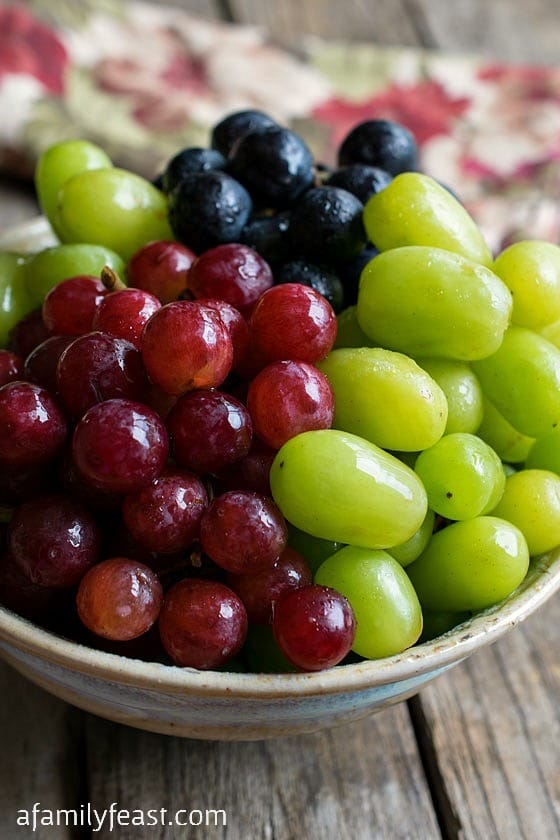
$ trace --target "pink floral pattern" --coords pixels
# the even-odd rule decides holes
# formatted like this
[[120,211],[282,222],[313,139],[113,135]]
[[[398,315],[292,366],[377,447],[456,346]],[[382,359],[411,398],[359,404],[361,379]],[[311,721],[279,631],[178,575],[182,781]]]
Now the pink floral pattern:
[[178,147],[206,144],[210,127],[227,112],[242,107],[258,107],[304,134],[319,160],[334,163],[338,144],[356,122],[374,117],[392,118],[408,126],[418,140],[422,168],[458,193],[479,222],[494,250],[522,236],[560,241],[560,68],[505,64],[417,50],[313,42],[304,60],[268,43],[261,30],[203,20],[173,8],[139,2],[89,0],[83,4],[53,4],[50,0],[34,0],[33,7],[0,0],[0,167],[31,174],[38,155],[49,144],[61,138],[83,136],[105,146],[116,163],[152,177]]

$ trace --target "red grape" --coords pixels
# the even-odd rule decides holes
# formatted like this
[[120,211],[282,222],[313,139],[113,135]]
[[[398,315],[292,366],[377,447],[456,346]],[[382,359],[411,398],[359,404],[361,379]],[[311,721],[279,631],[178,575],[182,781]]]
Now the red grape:
[[167,427],[170,435],[172,451],[177,463],[188,469],[201,474],[218,472],[248,454],[252,438],[252,424],[250,414],[241,402],[225,393],[214,390],[196,390],[182,396],[172,409],[167,419]]
[[230,588],[218,582],[200,579],[183,579],[170,588],[165,597],[159,620],[159,628],[163,645],[175,663],[181,666],[206,670],[221,667],[241,649],[247,634],[247,614],[242,602]]
[[126,641],[137,638],[147,632],[157,620],[163,599],[163,590],[158,578],[150,568],[126,558],[116,557],[99,563],[89,570],[81,580],[76,599],[78,614],[85,626],[98,636],[115,641]]
[[287,526],[280,511],[271,498],[247,491],[228,491],[212,501],[202,517],[200,536],[202,548],[215,563],[234,574],[240,574],[260,571],[273,565],[286,546],[287,540]]
[[234,243],[226,243],[206,250],[193,264],[188,273],[188,288],[196,298],[216,298],[226,301],[244,314],[248,314],[261,295],[273,285],[273,276],[269,265],[257,252],[245,245]]
[[25,358],[40,344],[52,334],[43,322],[41,307],[34,310],[17,323],[10,333],[9,348],[18,355]]
[[208,497],[204,486],[197,476],[187,471],[167,471],[149,485],[133,494],[127,495],[124,500],[122,511],[124,521],[131,535],[149,550],[162,553],[173,553],[187,549],[199,535],[201,517],[208,504]]
[[155,241],[149,243],[138,250],[131,258],[126,267],[127,278],[129,286],[141,289],[152,294],[163,304],[176,301],[187,286],[187,272],[197,256],[189,248],[179,243],[171,241]]
[[75,340],[75,336],[61,335],[55,335],[48,338],[36,347],[25,359],[24,376],[26,380],[40,385],[55,395],[57,392],[57,380],[56,376],[57,368],[60,357],[66,348]]
[[240,489],[252,491],[264,495],[271,496],[269,476],[272,463],[277,452],[263,443],[258,438],[254,438],[249,451],[247,455],[227,469],[219,472],[218,477],[218,484],[223,492],[227,490]]
[[273,612],[273,632],[277,643],[284,655],[297,667],[306,671],[316,671],[331,667],[339,663],[350,651],[354,640],[356,624],[352,608],[346,598],[331,588],[317,585],[310,585],[288,591],[277,600]]
[[273,448],[278,449],[289,439],[302,432],[330,428],[334,418],[334,397],[327,377],[313,365],[296,361],[279,361],[266,366],[250,383],[247,400],[247,405],[253,421],[255,432],[264,443]]
[[61,451],[68,433],[67,422],[56,399],[45,389],[31,383],[16,381],[0,387],[0,467],[18,469],[41,464],[53,460]]
[[37,621],[47,617],[52,610],[57,606],[57,599],[58,591],[47,587],[32,583],[14,560],[13,555],[6,550],[0,560],[0,604],[28,619]]
[[313,364],[323,358],[331,351],[337,332],[336,316],[331,306],[325,298],[313,289],[298,283],[288,283],[275,286],[264,293],[253,310],[249,323],[251,348],[263,365],[273,361],[293,359]]
[[8,350],[0,349],[0,387],[12,381],[17,380],[22,378],[24,366],[24,359],[20,356]]
[[289,590],[312,584],[312,573],[304,559],[300,554],[290,547],[286,547],[273,566],[255,573],[228,576],[227,583],[239,596],[245,605],[249,621],[258,624],[268,624],[272,622],[273,606],[280,596]]
[[139,289],[128,288],[107,294],[100,303],[94,316],[92,328],[126,340],[133,344],[136,348],[140,349],[143,330],[146,323],[154,312],[161,308],[159,300],[149,292]]
[[98,305],[106,294],[107,290],[100,278],[88,275],[81,275],[66,279],[56,285],[47,293],[42,306],[42,315],[44,323],[52,334],[79,336],[92,330],[93,319]]
[[15,561],[26,576],[32,583],[53,588],[66,588],[77,584],[87,569],[98,561],[101,543],[100,531],[91,513],[80,503],[62,494],[48,494],[23,503],[15,510],[8,529],[8,544]]
[[244,363],[248,352],[249,334],[248,323],[239,310],[223,300],[208,298],[201,298],[199,302],[216,311],[225,325],[231,338],[233,349],[233,354],[232,367],[234,370]]
[[124,399],[111,399],[93,406],[78,423],[74,431],[72,449],[74,462],[85,479],[94,486],[106,491],[126,494],[137,491],[151,483],[162,471],[168,455],[168,437],[162,421],[154,411],[145,405]]
[[231,369],[233,354],[232,342],[227,328],[214,310],[196,302],[188,301],[178,301],[166,305],[152,315],[145,327],[142,342],[142,355],[150,380],[169,393],[178,396],[193,389],[217,387],[224,381]]

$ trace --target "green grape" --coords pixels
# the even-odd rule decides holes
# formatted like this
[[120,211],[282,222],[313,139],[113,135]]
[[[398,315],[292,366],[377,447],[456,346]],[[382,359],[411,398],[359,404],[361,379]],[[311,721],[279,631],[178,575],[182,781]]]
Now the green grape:
[[531,556],[544,553],[560,545],[560,476],[550,471],[541,469],[522,469],[507,478],[504,492],[500,501],[494,509],[492,515],[502,518],[516,526],[524,534]]
[[415,533],[422,523],[427,511],[426,493],[421,482],[414,472],[393,456],[360,437],[333,429],[304,432],[288,440],[276,454],[270,473],[272,495],[288,521],[309,534],[327,540],[372,548],[385,548],[403,543]]
[[434,611],[448,611],[457,612],[487,608],[501,601],[517,588],[527,573],[529,562],[529,552],[525,538],[519,529],[509,522],[494,516],[482,516],[454,523],[435,533],[423,554],[406,570],[416,590],[423,609]]
[[525,460],[525,467],[531,469],[541,469],[550,471],[560,475],[560,425],[547,434],[537,439],[531,448]]
[[558,348],[560,348],[560,319],[536,329],[537,332],[543,337]]
[[471,617],[471,613],[466,611],[461,612],[443,611],[433,611],[423,610],[423,630],[420,639],[421,643],[432,640],[444,634],[466,621]]
[[[282,673],[297,672],[298,670],[284,655],[279,648],[274,638],[271,626],[249,624],[247,636],[243,650],[247,662],[248,670],[252,673]],[[227,663],[224,669],[229,670]]]
[[522,434],[531,437],[539,437],[546,434],[560,423],[560,350],[541,336],[527,328],[512,326],[507,330],[500,348],[490,357],[473,363],[473,368],[480,381],[483,391],[509,423]]
[[421,453],[416,461],[415,470],[422,481],[427,493],[429,506],[438,514],[448,519],[463,520],[479,516],[493,510],[503,494],[506,479],[503,470],[501,460],[491,447],[475,435],[464,433],[456,433],[445,436],[431,448]]
[[550,242],[535,240],[517,242],[504,250],[494,262],[493,270],[505,283],[511,291],[513,296],[512,323],[534,329],[550,324],[560,318],[560,247]]
[[409,357],[389,350],[363,347],[359,348],[342,348],[333,351],[317,365],[328,378],[335,397],[334,427],[360,436],[385,449],[416,452],[431,446],[442,436],[447,420],[447,401],[439,385]]
[[61,281],[70,277],[82,274],[99,275],[104,266],[109,266],[119,277],[124,278],[124,263],[120,256],[114,252],[102,246],[83,243],[62,244],[36,253],[27,261],[25,271],[25,281],[34,306],[40,306],[45,296],[50,289]]
[[363,347],[373,346],[371,341],[361,328],[357,319],[357,309],[356,305],[352,305],[343,310],[337,317],[337,334],[334,346],[336,348]]
[[76,175],[65,182],[58,192],[58,207],[56,215],[56,222],[63,242],[88,242],[102,245],[113,250],[126,260],[143,245],[152,240],[172,240],[173,236],[167,220],[167,197],[148,181],[140,176],[122,169],[112,168],[92,170]]
[[467,361],[487,357],[499,348],[508,325],[512,306],[511,294],[505,285],[492,271],[461,256],[438,248],[413,246],[394,249],[378,255],[362,271],[357,307],[359,325],[375,344],[414,356],[443,357]]
[[431,246],[448,250],[487,266],[492,265],[492,255],[478,227],[460,202],[447,190],[431,177],[417,172],[406,172],[397,176],[387,187],[371,197],[365,205],[364,222],[368,236],[378,249],[382,251],[409,245]]
[[503,461],[514,463],[521,463],[526,459],[534,444],[534,438],[521,434],[508,422],[487,397],[483,397],[483,416],[482,421],[477,431],[477,435],[492,447]]
[[301,530],[290,524],[288,530],[288,545],[301,554],[308,565],[313,574],[325,559],[343,547],[343,543],[320,539],[309,534]]
[[437,358],[416,358],[417,362],[438,384],[444,392],[448,406],[448,414],[445,434],[460,432],[475,433],[481,423],[483,414],[483,393],[477,378],[467,363],[456,360]]
[[356,634],[352,650],[367,659],[376,659],[400,653],[418,640],[422,630],[422,613],[418,599],[406,573],[397,561],[386,552],[351,546],[347,546],[330,557],[321,565],[314,578],[315,583],[333,588],[345,596],[353,608],[357,625]]
[[420,527],[410,539],[400,545],[388,548],[387,551],[402,567],[406,567],[416,560],[425,549],[431,538],[433,533],[435,518],[435,514],[433,510],[428,509],[426,516]]
[[502,462],[502,467],[504,474],[506,478],[516,473],[517,469],[513,466],[510,464]]
[[35,172],[35,184],[38,200],[43,211],[56,233],[60,235],[57,228],[56,217],[58,191],[69,178],[85,171],[112,167],[112,162],[104,150],[90,142],[82,140],[70,140],[58,143],[48,148],[39,158]]
[[9,339],[9,334],[13,327],[35,307],[27,290],[25,282],[25,272],[26,258],[18,254],[3,252],[0,256],[0,347],[5,347]]

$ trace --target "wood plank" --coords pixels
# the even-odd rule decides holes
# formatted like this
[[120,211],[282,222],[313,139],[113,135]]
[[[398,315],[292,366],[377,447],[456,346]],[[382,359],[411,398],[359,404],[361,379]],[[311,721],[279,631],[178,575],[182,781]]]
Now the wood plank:
[[560,836],[560,660],[558,656],[558,628],[560,621],[560,601],[556,599],[493,647],[479,653],[428,687],[409,703],[436,797],[444,836],[451,838],[481,838],[485,840],[551,838]]
[[[277,840],[334,837],[344,839],[436,840],[440,835],[404,703],[360,722],[315,735],[249,743],[201,742],[160,737],[120,727],[92,717],[88,718],[89,796],[94,806],[107,807],[107,803],[118,801],[123,808],[224,809],[227,813],[227,840],[246,840],[250,838],[273,838]],[[135,840],[144,836],[138,828],[122,828],[118,840]],[[209,837],[209,827],[189,828],[188,838]],[[163,840],[171,840],[178,835],[168,825],[157,836]],[[101,830],[98,840],[108,840],[112,835]]]
[[2,700],[0,707],[0,740],[2,757],[0,771],[0,838],[34,837],[38,840],[65,840],[79,836],[74,827],[41,825],[33,835],[30,828],[17,827],[18,809],[32,809],[34,803],[40,803],[42,808],[55,809],[67,809],[78,808],[82,801],[81,747],[82,713],[46,693],[26,680],[7,665],[0,662],[0,689]]
[[406,0],[378,0],[374,3],[369,3],[364,0],[308,0],[304,3],[299,0],[229,0],[236,21],[246,23],[256,23],[264,26],[274,40],[284,45],[299,46],[303,37],[311,35],[345,40],[366,41],[374,44],[393,45],[417,45],[419,40],[415,25],[407,10]]

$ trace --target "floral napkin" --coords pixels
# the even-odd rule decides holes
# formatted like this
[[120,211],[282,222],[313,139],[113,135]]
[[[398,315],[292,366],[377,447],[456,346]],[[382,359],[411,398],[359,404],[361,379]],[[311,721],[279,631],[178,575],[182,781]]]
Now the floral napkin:
[[117,0],[59,0],[34,0],[24,3],[0,3],[0,170],[30,178],[37,155],[48,145],[63,138],[86,137],[104,146],[117,164],[153,177],[173,153],[183,146],[208,144],[209,127],[229,111],[246,107],[258,107],[303,134],[320,161],[334,163],[337,144],[357,121],[380,116],[401,121],[414,132],[420,147],[422,169],[452,187],[473,213],[495,250],[519,238],[541,238],[560,242],[560,67],[508,65],[469,56],[310,40],[296,56],[273,45],[261,29],[203,20],[173,7]]

